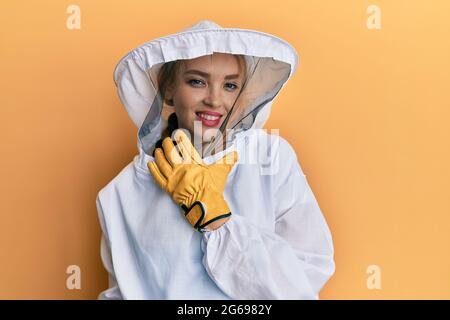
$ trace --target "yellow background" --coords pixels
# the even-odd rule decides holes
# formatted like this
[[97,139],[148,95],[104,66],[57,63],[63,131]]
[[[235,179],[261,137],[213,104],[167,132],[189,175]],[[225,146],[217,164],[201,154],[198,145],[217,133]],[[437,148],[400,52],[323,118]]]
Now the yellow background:
[[[95,196],[136,154],[136,129],[120,103],[112,78],[113,67],[123,55],[143,42],[179,31],[203,19],[210,19],[223,26],[254,29],[277,35],[291,43],[300,55],[300,67],[275,102],[267,128],[276,128],[294,146],[300,162],[331,229],[335,245],[336,272],[320,294],[322,299],[450,298],[450,42],[450,0],[334,1],[330,0],[286,1],[54,1],[0,1],[1,141],[0,174],[0,298],[93,299],[107,287],[107,277],[99,256],[100,232],[95,205]],[[81,7],[81,30],[66,29],[67,8],[71,3]],[[372,4],[381,7],[381,31],[366,28],[367,7]],[[70,264],[81,267],[81,290],[68,290],[66,269]],[[378,265],[381,270],[381,290],[369,290],[366,285],[368,265]]]

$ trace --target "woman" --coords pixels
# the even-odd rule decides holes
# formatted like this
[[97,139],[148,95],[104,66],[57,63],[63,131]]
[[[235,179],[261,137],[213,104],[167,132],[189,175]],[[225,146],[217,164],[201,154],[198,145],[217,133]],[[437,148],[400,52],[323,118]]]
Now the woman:
[[102,231],[101,254],[104,265],[109,274],[110,288],[100,293],[99,299],[317,299],[320,290],[334,272],[333,245],[329,229],[292,148],[286,140],[260,130],[268,117],[272,101],[297,68],[297,53],[288,43],[271,35],[249,30],[222,28],[211,21],[202,21],[187,30],[149,42],[132,51],[118,62],[114,75],[120,97],[133,121],[138,127],[138,155],[97,195],[97,206]]

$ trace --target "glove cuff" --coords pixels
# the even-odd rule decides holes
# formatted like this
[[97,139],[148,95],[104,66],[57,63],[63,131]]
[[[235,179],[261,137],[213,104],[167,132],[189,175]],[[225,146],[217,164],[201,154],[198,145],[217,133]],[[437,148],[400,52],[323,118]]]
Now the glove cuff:
[[[205,228],[211,223],[220,219],[224,219],[232,215],[224,199],[221,201],[216,200],[216,205],[212,210],[208,210],[208,206],[202,201],[196,201],[189,207],[183,204],[181,206],[187,219],[195,229],[201,232],[207,231]],[[222,202],[218,204],[217,202]]]

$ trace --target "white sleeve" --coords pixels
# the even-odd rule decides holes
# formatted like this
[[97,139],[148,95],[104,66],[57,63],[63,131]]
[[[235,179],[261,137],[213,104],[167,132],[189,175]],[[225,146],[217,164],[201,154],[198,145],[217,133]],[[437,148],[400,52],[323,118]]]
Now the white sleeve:
[[97,197],[96,204],[102,233],[100,245],[100,251],[101,259],[105,269],[108,273],[109,288],[99,293],[98,300],[122,300],[123,298],[116,280],[115,274],[112,261],[110,245],[109,239],[107,231],[104,220],[103,210],[98,195]]
[[331,234],[326,222],[296,158],[295,153],[292,148],[290,167],[277,185],[274,195],[275,207],[275,225],[273,230],[260,227],[241,215],[234,214],[229,221],[214,231],[204,233],[202,238],[203,264],[211,278],[227,295],[233,299],[318,299],[320,290],[335,271],[334,252]]

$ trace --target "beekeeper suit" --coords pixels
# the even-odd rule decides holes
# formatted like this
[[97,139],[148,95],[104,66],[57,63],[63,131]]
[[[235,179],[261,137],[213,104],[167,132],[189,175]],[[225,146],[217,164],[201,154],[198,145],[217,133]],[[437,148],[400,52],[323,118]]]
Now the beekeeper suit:
[[[284,41],[272,35],[250,30],[223,28],[211,21],[202,21],[178,33],[148,42],[133,50],[120,60],[114,71],[114,79],[120,98],[132,120],[139,129],[137,135],[138,155],[109,183],[98,194],[96,203],[102,232],[101,245],[101,259],[109,275],[109,288],[99,294],[99,299],[318,299],[319,292],[335,270],[332,239],[329,229],[292,148],[287,141],[275,134],[270,134],[261,129],[269,116],[272,102],[282,87],[293,74],[297,66],[298,58],[294,48]],[[185,219],[179,205],[161,187],[150,174],[148,165],[154,161],[155,147],[168,125],[168,116],[174,111],[163,102],[158,91],[157,73],[165,62],[211,55],[215,52],[244,55],[246,64],[246,83],[220,130],[234,129],[231,133],[222,137],[227,143],[223,151],[201,154],[204,164],[213,164],[230,151],[236,152],[240,158],[229,173],[222,193],[232,216],[228,221],[216,230],[199,232]]]

